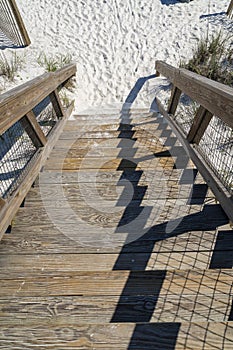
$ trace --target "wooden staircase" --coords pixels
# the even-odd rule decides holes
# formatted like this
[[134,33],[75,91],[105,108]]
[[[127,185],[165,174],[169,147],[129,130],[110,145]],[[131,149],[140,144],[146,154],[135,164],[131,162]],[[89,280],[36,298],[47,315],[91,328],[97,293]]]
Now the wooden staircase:
[[63,131],[33,188],[29,191],[24,204],[19,210],[15,218],[11,234],[6,234],[0,244],[1,283],[0,296],[0,349],[115,349],[119,350],[176,349],[233,349],[232,277],[233,249],[232,233],[227,217],[165,120],[159,115],[143,110],[124,110],[76,116],[67,122]]

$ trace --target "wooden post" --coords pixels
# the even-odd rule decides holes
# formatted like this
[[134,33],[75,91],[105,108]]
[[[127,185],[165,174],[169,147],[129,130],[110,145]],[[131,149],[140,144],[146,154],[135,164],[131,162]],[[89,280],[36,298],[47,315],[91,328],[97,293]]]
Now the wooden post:
[[[39,130],[41,131],[40,133],[38,129],[40,128],[39,124],[38,127],[36,126],[35,121],[31,122],[32,118],[33,120],[33,116],[32,114],[31,116],[29,112],[28,115],[27,115],[21,119],[20,118],[20,122],[22,126],[32,141],[32,142],[37,149],[44,146],[45,145],[47,141],[43,133],[41,129]],[[34,124],[36,127],[36,129],[34,129]]]
[[58,118],[62,118],[64,115],[64,110],[62,105],[60,99],[57,89],[55,89],[49,96],[51,101],[56,114]]
[[168,110],[168,114],[170,114],[174,115],[176,111],[178,103],[179,103],[180,98],[181,94],[181,90],[179,89],[175,86],[174,86],[172,90],[171,98],[169,103]]
[[197,112],[187,138],[190,143],[200,144],[199,143],[200,141],[213,116],[214,115],[207,110],[203,107],[201,105]]
[[21,36],[25,45],[25,46],[29,46],[31,42],[26,29],[23,21],[19,11],[16,3],[15,0],[8,0],[10,6],[13,13],[18,27],[21,34]]
[[227,14],[230,18],[231,17],[233,10],[233,0],[231,0],[231,1],[227,10]]
[[4,199],[0,197],[0,210],[4,207],[5,203],[6,203]]
[[36,119],[35,114],[32,112],[34,111],[31,111],[27,113],[25,117],[26,117],[27,122],[34,135],[34,139],[38,139],[38,140],[42,147],[43,146],[47,143],[47,139],[44,134],[39,124]]

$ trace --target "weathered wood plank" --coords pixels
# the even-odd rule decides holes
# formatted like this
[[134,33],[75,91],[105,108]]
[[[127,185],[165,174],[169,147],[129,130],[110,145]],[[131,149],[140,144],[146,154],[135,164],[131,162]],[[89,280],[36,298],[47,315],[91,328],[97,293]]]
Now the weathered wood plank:
[[[102,323],[111,323],[116,312],[117,314],[118,322],[145,322],[146,317],[152,322],[204,322],[210,320],[213,322],[221,322],[226,320],[229,316],[232,295],[215,293],[212,303],[210,303],[210,295],[205,295],[197,294],[197,301],[188,295],[180,296],[175,295],[161,296],[122,296],[119,301],[119,296],[105,296],[103,304],[103,298],[96,296],[84,297],[86,296],[78,297],[74,296],[70,297],[63,296],[51,297],[32,297],[20,298],[14,297],[10,299],[0,299],[0,325],[5,326],[17,327],[20,324],[31,326],[46,325],[51,326],[56,318],[57,324],[66,323],[67,325],[75,323],[97,324]],[[150,310],[154,307],[154,311]]]
[[7,327],[3,328],[3,334],[9,337],[3,336],[2,340],[3,348],[6,344],[10,344],[11,349],[25,349],[24,334],[29,334],[27,338],[26,345],[28,349],[34,348],[41,345],[45,342],[53,349],[60,347],[77,350],[82,349],[99,349],[106,350],[113,349],[126,350],[131,349],[138,350],[145,349],[143,350],[162,349],[173,350],[175,345],[177,350],[181,350],[186,348],[195,349],[200,349],[204,345],[206,350],[211,350],[214,348],[221,349],[222,344],[226,350],[231,350],[232,344],[232,328],[231,323],[216,323],[210,324],[204,323],[196,323],[192,324],[188,323],[183,324],[175,323],[146,324],[144,323],[138,325],[133,323],[129,324],[90,325],[76,324],[66,327],[66,323],[57,328],[54,326],[49,330],[44,326],[34,328],[19,326],[11,330]]
[[94,236],[93,240],[93,244],[84,245],[79,241],[78,236],[76,240],[72,239],[67,235],[64,226],[64,233],[62,233],[62,226],[60,229],[51,224],[47,225],[24,227],[13,227],[11,235],[5,235],[1,241],[0,250],[1,254],[58,254],[63,253],[67,254],[90,253],[119,253],[123,249],[124,253],[128,253],[132,252],[139,253],[147,252],[150,254],[153,252],[160,253],[164,252],[167,253],[171,251],[175,252],[194,251],[206,251],[210,250],[221,251],[228,251],[233,249],[232,244],[232,231],[229,226],[219,232],[221,239],[216,246],[217,230],[213,228],[206,230],[198,228],[194,231],[191,226],[184,232],[181,227],[179,231],[183,234],[175,233],[177,234],[166,235],[159,230],[154,230],[152,234],[143,235],[141,238],[125,246],[125,237],[119,237],[117,242],[114,245],[106,246],[96,244]]
[[[191,184],[205,184],[204,180],[198,172],[194,169],[155,169],[151,170],[147,170],[146,175],[144,174],[140,177],[140,173],[130,171],[126,171],[100,172],[95,176],[95,183],[113,183],[117,184],[121,180],[127,179],[129,181],[135,182],[139,180],[140,184],[146,181],[150,182],[156,179],[157,186],[164,185],[164,181],[168,181],[168,186],[174,182],[180,185]],[[45,171],[40,173],[36,181],[35,186],[49,184],[71,184],[87,182],[93,182],[93,172],[89,171],[78,175],[77,172],[65,172],[63,173],[54,171],[47,172]]]
[[233,127],[232,113],[233,107],[233,88],[230,87],[194,73],[188,70],[175,68],[161,61],[156,61],[156,68],[161,74],[165,76],[179,89],[186,94],[191,98],[196,101],[210,112],[215,115],[219,117],[227,124],[231,127]]
[[81,324],[76,322],[72,325],[64,322],[58,325],[50,321],[50,326],[46,325],[32,326],[34,327],[19,325],[13,328],[5,326],[2,326],[0,340],[1,344],[0,349],[6,349],[6,345],[13,350],[19,349],[34,349],[45,344],[51,349],[59,349],[63,348],[76,350],[91,349],[95,349],[108,350],[112,349],[125,350],[151,350],[158,349],[175,350],[192,349],[200,349],[204,347],[205,350],[221,349],[228,350],[232,350],[233,332],[233,328],[230,322],[217,322],[209,323],[205,322],[189,323],[144,323],[138,324],[132,323],[98,324],[94,325],[86,324]]
[[163,296],[174,295],[178,296],[182,294],[183,296],[187,295],[191,298],[196,296],[197,292],[201,295],[209,295],[212,300],[214,293],[230,294],[231,290],[233,273],[232,269],[215,269],[211,270],[189,270],[159,271],[99,271],[83,272],[75,271],[54,276],[27,277],[23,277],[16,279],[1,279],[0,298],[10,297],[43,296],[60,296],[65,295],[70,296],[74,295],[87,296],[123,295],[125,296],[130,295],[158,295]]
[[215,266],[230,266],[232,263],[233,249],[226,251],[217,251],[213,250],[191,251],[169,252],[151,253],[148,257],[148,253],[123,253],[120,255],[116,253],[105,253],[105,252],[78,254],[63,253],[55,254],[50,253],[48,254],[5,254],[1,253],[0,262],[1,269],[0,274],[0,279],[15,279],[24,277],[29,278],[48,276],[54,277],[58,275],[71,273],[81,271],[110,271],[114,269],[117,260],[121,260],[119,267],[120,270],[140,271],[147,270],[169,270],[180,269],[184,270],[195,269],[208,269],[213,256],[216,256],[215,261]]

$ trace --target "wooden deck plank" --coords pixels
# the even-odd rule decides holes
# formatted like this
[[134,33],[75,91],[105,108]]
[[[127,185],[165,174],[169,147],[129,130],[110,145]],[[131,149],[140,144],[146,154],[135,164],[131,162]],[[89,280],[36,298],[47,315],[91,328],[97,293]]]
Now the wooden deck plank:
[[148,324],[144,323],[140,324],[129,323],[121,324],[111,324],[85,325],[77,323],[71,325],[64,323],[59,325],[41,326],[33,327],[20,325],[14,328],[6,327],[2,327],[0,339],[0,348],[5,349],[7,346],[14,350],[19,349],[35,349],[35,347],[46,345],[50,349],[60,349],[62,348],[78,350],[89,349],[96,349],[107,350],[111,349],[126,350],[151,350],[158,349],[175,350],[192,349],[200,349],[204,347],[205,350],[221,349],[228,350],[232,350],[233,333],[233,329],[230,322],[219,322],[213,323],[201,322],[192,324],[188,323],[181,324],[177,323],[154,323]]
[[233,273],[233,269],[213,269],[211,270],[185,270],[163,271],[164,270],[153,271],[75,271],[67,273],[52,275],[29,277],[22,277],[15,279],[2,279],[1,283],[0,298],[12,297],[43,296],[61,296],[63,295],[70,296],[74,295],[79,296],[114,296],[143,295],[166,296],[170,295],[196,297],[197,291],[202,295],[209,295],[212,300],[214,293],[231,294],[231,289]]
[[[230,312],[229,306],[232,302],[232,295],[215,293],[213,300],[210,295],[202,295],[197,292],[197,298],[188,295],[182,296],[171,295],[165,296],[124,296],[120,298],[117,296],[104,296],[104,303],[103,297],[93,296],[82,296],[30,297],[12,297],[11,300],[5,299],[0,299],[0,326],[16,327],[20,324],[31,326],[45,325],[50,326],[56,320],[58,324],[65,323],[71,325],[75,323],[91,324],[106,323],[112,323],[115,311],[118,310],[118,322],[145,322],[145,316],[149,318],[150,322],[203,322],[207,321],[218,322],[222,322],[228,320]],[[150,311],[154,306],[154,312]]]
[[192,269],[209,269],[212,258],[215,256],[215,264],[219,266],[231,266],[232,263],[233,249],[227,252],[211,250],[205,251],[191,251],[169,252],[151,253],[148,258],[148,253],[122,253],[119,259],[119,254],[113,253],[88,253],[84,254],[66,253],[68,254],[60,253],[54,254],[50,253],[46,254],[24,254],[23,256],[19,254],[1,254],[0,259],[0,264],[1,268],[0,275],[0,279],[14,278],[44,276],[55,276],[61,273],[67,273],[75,271],[112,271],[117,261],[121,260],[120,270],[129,270],[133,271],[150,270],[168,270],[181,269],[185,270]]
[[186,231],[182,231],[182,229],[174,234],[166,235],[162,232],[156,230],[150,234],[146,234],[139,239],[125,246],[125,236],[122,236],[114,246],[100,246],[94,237],[92,242],[88,245],[84,245],[78,240],[78,233],[76,240],[70,238],[65,226],[62,232],[63,227],[58,228],[51,224],[47,225],[34,226],[28,227],[24,226],[20,227],[13,227],[12,233],[4,236],[0,246],[0,250],[1,254],[46,254],[51,253],[55,254],[64,253],[74,253],[78,254],[83,253],[119,253],[123,250],[124,253],[161,253],[163,252],[168,253],[172,251],[176,252],[193,251],[225,251],[227,255],[232,249],[232,231],[228,225],[217,232],[217,229],[201,230],[200,228],[192,231],[190,225]]

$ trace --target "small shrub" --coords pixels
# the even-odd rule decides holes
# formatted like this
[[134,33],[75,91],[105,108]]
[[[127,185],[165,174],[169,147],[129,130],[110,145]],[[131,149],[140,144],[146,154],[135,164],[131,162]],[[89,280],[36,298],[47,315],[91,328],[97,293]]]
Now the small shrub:
[[15,51],[14,53],[13,51],[10,58],[7,58],[4,53],[1,53],[0,56],[0,75],[5,76],[11,81],[14,81],[16,74],[21,68],[22,70],[23,62],[24,62],[23,58],[18,56]]
[[54,72],[60,68],[61,68],[72,61],[72,56],[69,54],[64,55],[62,54],[57,55],[53,56],[48,56],[44,53],[41,53],[38,58],[37,61],[37,62],[41,67],[45,68],[46,71],[50,72]]
[[196,73],[217,81],[227,85],[233,86],[233,75],[232,71],[233,59],[233,46],[232,37],[223,35],[221,31],[215,35],[210,36],[207,32],[206,37],[200,40],[194,51],[193,56],[187,63],[181,61],[180,67],[185,68]]

